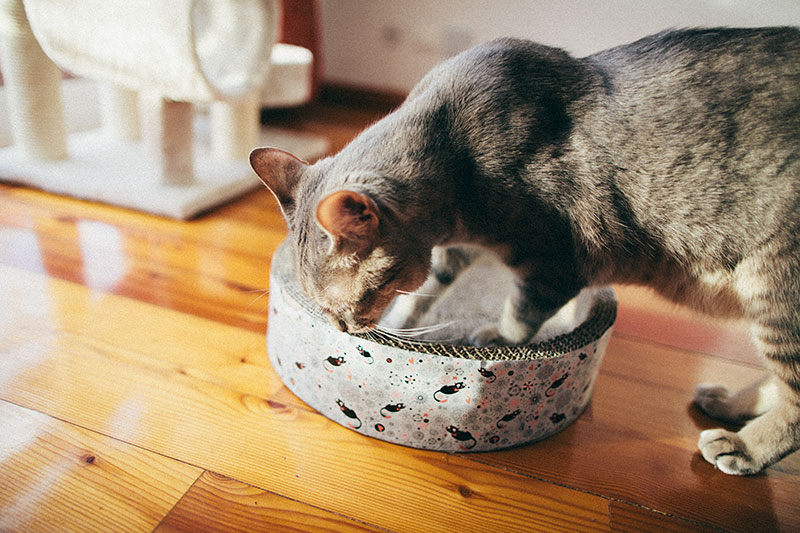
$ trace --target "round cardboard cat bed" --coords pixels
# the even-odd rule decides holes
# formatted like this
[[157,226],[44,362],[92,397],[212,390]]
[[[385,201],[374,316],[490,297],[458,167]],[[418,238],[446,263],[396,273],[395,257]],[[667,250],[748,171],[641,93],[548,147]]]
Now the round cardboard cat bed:
[[[594,382],[616,318],[616,298],[611,287],[592,291],[580,324],[569,332],[540,343],[514,347],[504,346],[479,348],[465,344],[397,340],[377,334],[353,335],[337,331],[303,293],[294,277],[290,245],[284,241],[273,256],[270,287],[270,309],[267,347],[271,363],[286,386],[296,395],[327,418],[367,436],[417,448],[451,452],[499,450],[543,439],[567,427],[583,412],[591,398]],[[445,301],[441,303],[462,313],[473,312],[478,321],[495,319],[486,312],[484,299],[477,299],[473,310],[465,309],[463,302],[456,306]],[[479,280],[501,279],[505,274],[498,269],[487,276],[485,271],[475,277]],[[481,294],[473,285],[471,294]]]

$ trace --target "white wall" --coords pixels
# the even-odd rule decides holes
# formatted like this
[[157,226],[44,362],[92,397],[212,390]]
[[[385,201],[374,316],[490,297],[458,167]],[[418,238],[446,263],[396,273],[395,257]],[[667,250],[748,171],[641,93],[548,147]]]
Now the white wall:
[[323,79],[328,82],[389,91],[406,92],[437,62],[462,49],[499,36],[520,37],[563,48],[579,57],[672,27],[709,26],[721,25],[730,26],[800,25],[800,0],[456,0],[320,0]]

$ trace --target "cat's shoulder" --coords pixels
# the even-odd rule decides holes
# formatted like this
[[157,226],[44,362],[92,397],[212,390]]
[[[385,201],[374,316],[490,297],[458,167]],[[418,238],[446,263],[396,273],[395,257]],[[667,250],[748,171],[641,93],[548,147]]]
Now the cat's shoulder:
[[529,65],[536,62],[557,63],[571,63],[576,60],[565,50],[524,39],[509,37],[502,37],[485,42],[470,49],[455,57],[452,64],[461,66],[465,63],[475,65]]
[[516,84],[523,86],[533,81],[545,78],[571,78],[580,75],[584,67],[582,62],[564,50],[523,39],[508,37],[503,37],[486,42],[469,49],[440,64],[431,71],[414,90],[411,94],[420,94],[432,86],[469,92],[470,90],[503,92],[504,87],[508,89]]

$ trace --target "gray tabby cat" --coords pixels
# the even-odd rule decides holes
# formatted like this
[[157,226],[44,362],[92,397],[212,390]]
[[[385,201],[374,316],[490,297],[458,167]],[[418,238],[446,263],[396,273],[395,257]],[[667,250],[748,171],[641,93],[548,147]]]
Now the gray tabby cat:
[[[429,275],[433,247],[475,243],[494,251],[517,276],[517,293],[507,301],[500,324],[473,333],[475,344],[524,343],[535,334],[541,323],[585,286],[625,283],[649,285],[673,300],[714,315],[749,318],[771,376],[733,395],[721,386],[698,386],[696,402],[709,416],[728,421],[750,421],[737,433],[717,429],[701,432],[699,446],[704,458],[728,474],[754,474],[800,447],[800,31],[791,28],[690,30],[663,33],[581,59],[532,42],[504,39],[476,47],[434,68],[413,90],[401,107],[366,130],[336,156],[308,165],[277,149],[256,149],[250,157],[254,169],[279,200],[291,233],[301,285],[342,331],[359,332],[372,329],[398,290],[415,291]],[[435,271],[446,284],[448,262]]]

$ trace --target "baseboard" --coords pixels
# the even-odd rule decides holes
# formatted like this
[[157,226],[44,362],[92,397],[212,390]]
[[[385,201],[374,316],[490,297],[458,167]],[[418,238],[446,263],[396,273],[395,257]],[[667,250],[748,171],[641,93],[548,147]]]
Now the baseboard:
[[388,112],[398,107],[405,99],[407,94],[402,92],[385,90],[332,83],[323,83],[319,89],[318,99],[321,103],[351,107],[364,107],[381,111]]

